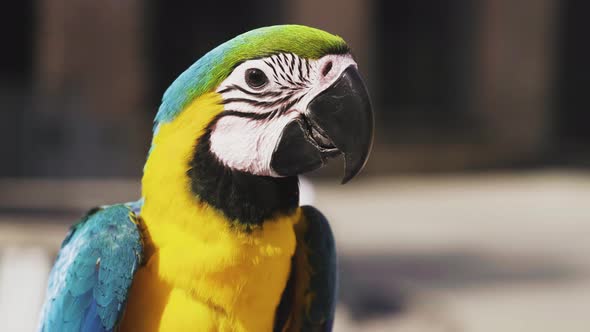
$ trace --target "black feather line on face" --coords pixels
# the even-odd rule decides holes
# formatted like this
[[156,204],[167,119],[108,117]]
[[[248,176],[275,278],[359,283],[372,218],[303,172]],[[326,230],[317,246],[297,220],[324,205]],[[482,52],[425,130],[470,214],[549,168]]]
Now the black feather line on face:
[[233,103],[245,103],[252,106],[257,107],[265,107],[270,108],[279,105],[288,101],[293,95],[291,93],[285,96],[274,100],[268,101],[263,101],[245,98],[228,98],[223,100],[221,103],[227,105]]
[[278,78],[276,70],[274,65],[270,63],[266,60],[264,60],[265,64],[271,68],[273,72],[273,77],[275,81],[279,79]]
[[210,149],[210,142],[211,132],[218,120],[224,116],[225,110],[215,118],[206,129],[204,134],[198,139],[193,156],[189,163],[187,174],[191,182],[191,189],[197,198],[222,212],[230,223],[234,221],[245,226],[249,230],[281,215],[288,215],[294,213],[299,203],[299,193],[297,176],[276,178],[265,176],[259,176],[231,169],[222,164],[213,154]]
[[294,73],[296,57],[295,55],[291,54],[291,60],[289,68],[290,68],[290,72],[293,76]]
[[244,112],[233,110],[225,110],[220,114],[220,118],[222,117],[229,116],[233,116],[250,119],[255,120],[264,120],[271,119],[275,111],[274,110],[269,112],[260,113]]
[[284,72],[280,72],[279,75],[284,81],[288,81],[288,79],[285,73]]
[[299,85],[297,84],[292,80],[290,76],[287,76],[287,79],[286,79],[291,85],[295,86]]
[[298,71],[298,77],[300,82],[304,82],[303,73],[303,66],[302,59],[298,57],[297,67]]
[[221,94],[237,90],[252,96],[261,97],[274,97],[282,95],[282,91],[272,91],[256,92],[250,91],[238,85],[234,84],[223,89],[217,92]]
[[287,71],[286,70],[284,66],[283,65],[283,60],[282,60],[283,58],[282,53],[281,55],[278,59],[277,63],[278,65],[281,69],[281,71],[280,76],[284,78],[283,73]]
[[278,60],[279,56],[277,55],[275,55],[270,58],[272,62],[276,65],[278,65]]

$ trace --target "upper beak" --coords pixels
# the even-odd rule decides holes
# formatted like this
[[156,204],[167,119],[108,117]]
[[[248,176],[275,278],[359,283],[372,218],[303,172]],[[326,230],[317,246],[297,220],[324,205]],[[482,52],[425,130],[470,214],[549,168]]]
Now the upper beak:
[[372,108],[366,87],[355,66],[349,66],[344,70],[339,78],[329,87],[314,97],[307,107],[305,114],[288,124],[284,129],[280,139],[273,153],[271,164],[276,173],[282,176],[296,175],[316,169],[325,164],[328,158],[343,153],[345,162],[345,172],[342,183],[346,183],[361,171],[367,160],[372,146],[374,122]]
[[326,136],[344,156],[345,164],[345,173],[341,183],[346,183],[360,172],[366,163],[372,146],[374,125],[373,114],[370,99],[363,81],[356,67],[351,66],[344,70],[340,77],[328,88],[315,97],[309,104],[307,115],[312,125],[320,132],[321,136]]

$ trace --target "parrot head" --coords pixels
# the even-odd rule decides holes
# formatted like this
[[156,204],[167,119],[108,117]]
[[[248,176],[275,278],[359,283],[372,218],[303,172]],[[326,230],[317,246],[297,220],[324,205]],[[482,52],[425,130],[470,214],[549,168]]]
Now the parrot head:
[[[343,155],[345,164],[343,184],[360,172],[366,162],[372,145],[373,129],[373,116],[369,95],[347,44],[339,37],[317,29],[298,25],[282,25],[260,28],[240,35],[220,45],[205,55],[178,77],[166,92],[156,118],[154,146],[159,145],[157,137],[161,128],[169,123],[185,121],[202,122],[198,136],[193,137],[196,150],[214,160],[228,170],[265,177],[280,178],[294,176],[317,169],[334,157]],[[184,130],[191,125],[179,125],[177,130]],[[194,112],[193,120],[184,114]],[[184,116],[190,119],[178,120]]]

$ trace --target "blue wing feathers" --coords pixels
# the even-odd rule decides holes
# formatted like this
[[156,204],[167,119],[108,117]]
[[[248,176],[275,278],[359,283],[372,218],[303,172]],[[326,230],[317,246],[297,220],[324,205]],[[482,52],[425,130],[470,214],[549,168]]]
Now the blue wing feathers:
[[85,312],[84,317],[80,330],[83,331],[102,332],[106,330],[97,312],[97,306],[95,302],[92,302]]
[[309,250],[308,262],[312,270],[310,281],[309,290],[313,295],[313,299],[306,310],[306,317],[303,328],[304,331],[321,331],[328,332],[332,330],[337,293],[337,259],[334,238],[329,224],[327,220],[320,211],[311,206],[303,206],[302,209],[307,222],[307,230],[304,237],[304,240]]
[[93,211],[72,227],[65,240],[49,278],[46,300],[42,310],[40,325],[40,331],[86,331],[90,332],[111,331],[116,328],[117,321],[121,316],[134,273],[141,262],[142,252],[141,235],[134,221],[136,217],[128,205],[114,205]]
[[[337,290],[337,265],[334,238],[329,224],[325,217],[316,209],[310,206],[303,206],[302,208],[305,231],[297,236],[297,247],[296,254],[304,255],[307,267],[297,265],[302,262],[294,258],[290,277],[276,312],[275,321],[275,331],[309,331],[328,332],[332,331]],[[300,279],[302,274],[296,271],[306,271],[310,270],[308,285]],[[296,303],[297,297],[306,297],[311,294],[311,301],[304,303]],[[287,322],[291,322],[288,327],[282,326]]]

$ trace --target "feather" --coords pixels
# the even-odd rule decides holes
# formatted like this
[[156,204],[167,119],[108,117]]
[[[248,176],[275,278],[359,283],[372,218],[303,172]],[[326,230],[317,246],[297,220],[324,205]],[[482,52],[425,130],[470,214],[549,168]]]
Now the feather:
[[129,218],[131,211],[128,206],[121,204],[94,210],[73,227],[66,238],[50,275],[45,303],[43,307],[39,330],[47,332],[58,331],[85,331],[92,332],[113,330],[122,314],[128,291],[142,256],[141,235],[135,223]]
[[329,223],[326,219],[318,210],[311,206],[302,206],[303,219],[296,225],[297,241],[297,249],[292,261],[291,275],[282,297],[275,316],[275,326],[274,331],[312,331],[331,332],[333,323],[337,288],[337,275],[336,256],[334,240]]

